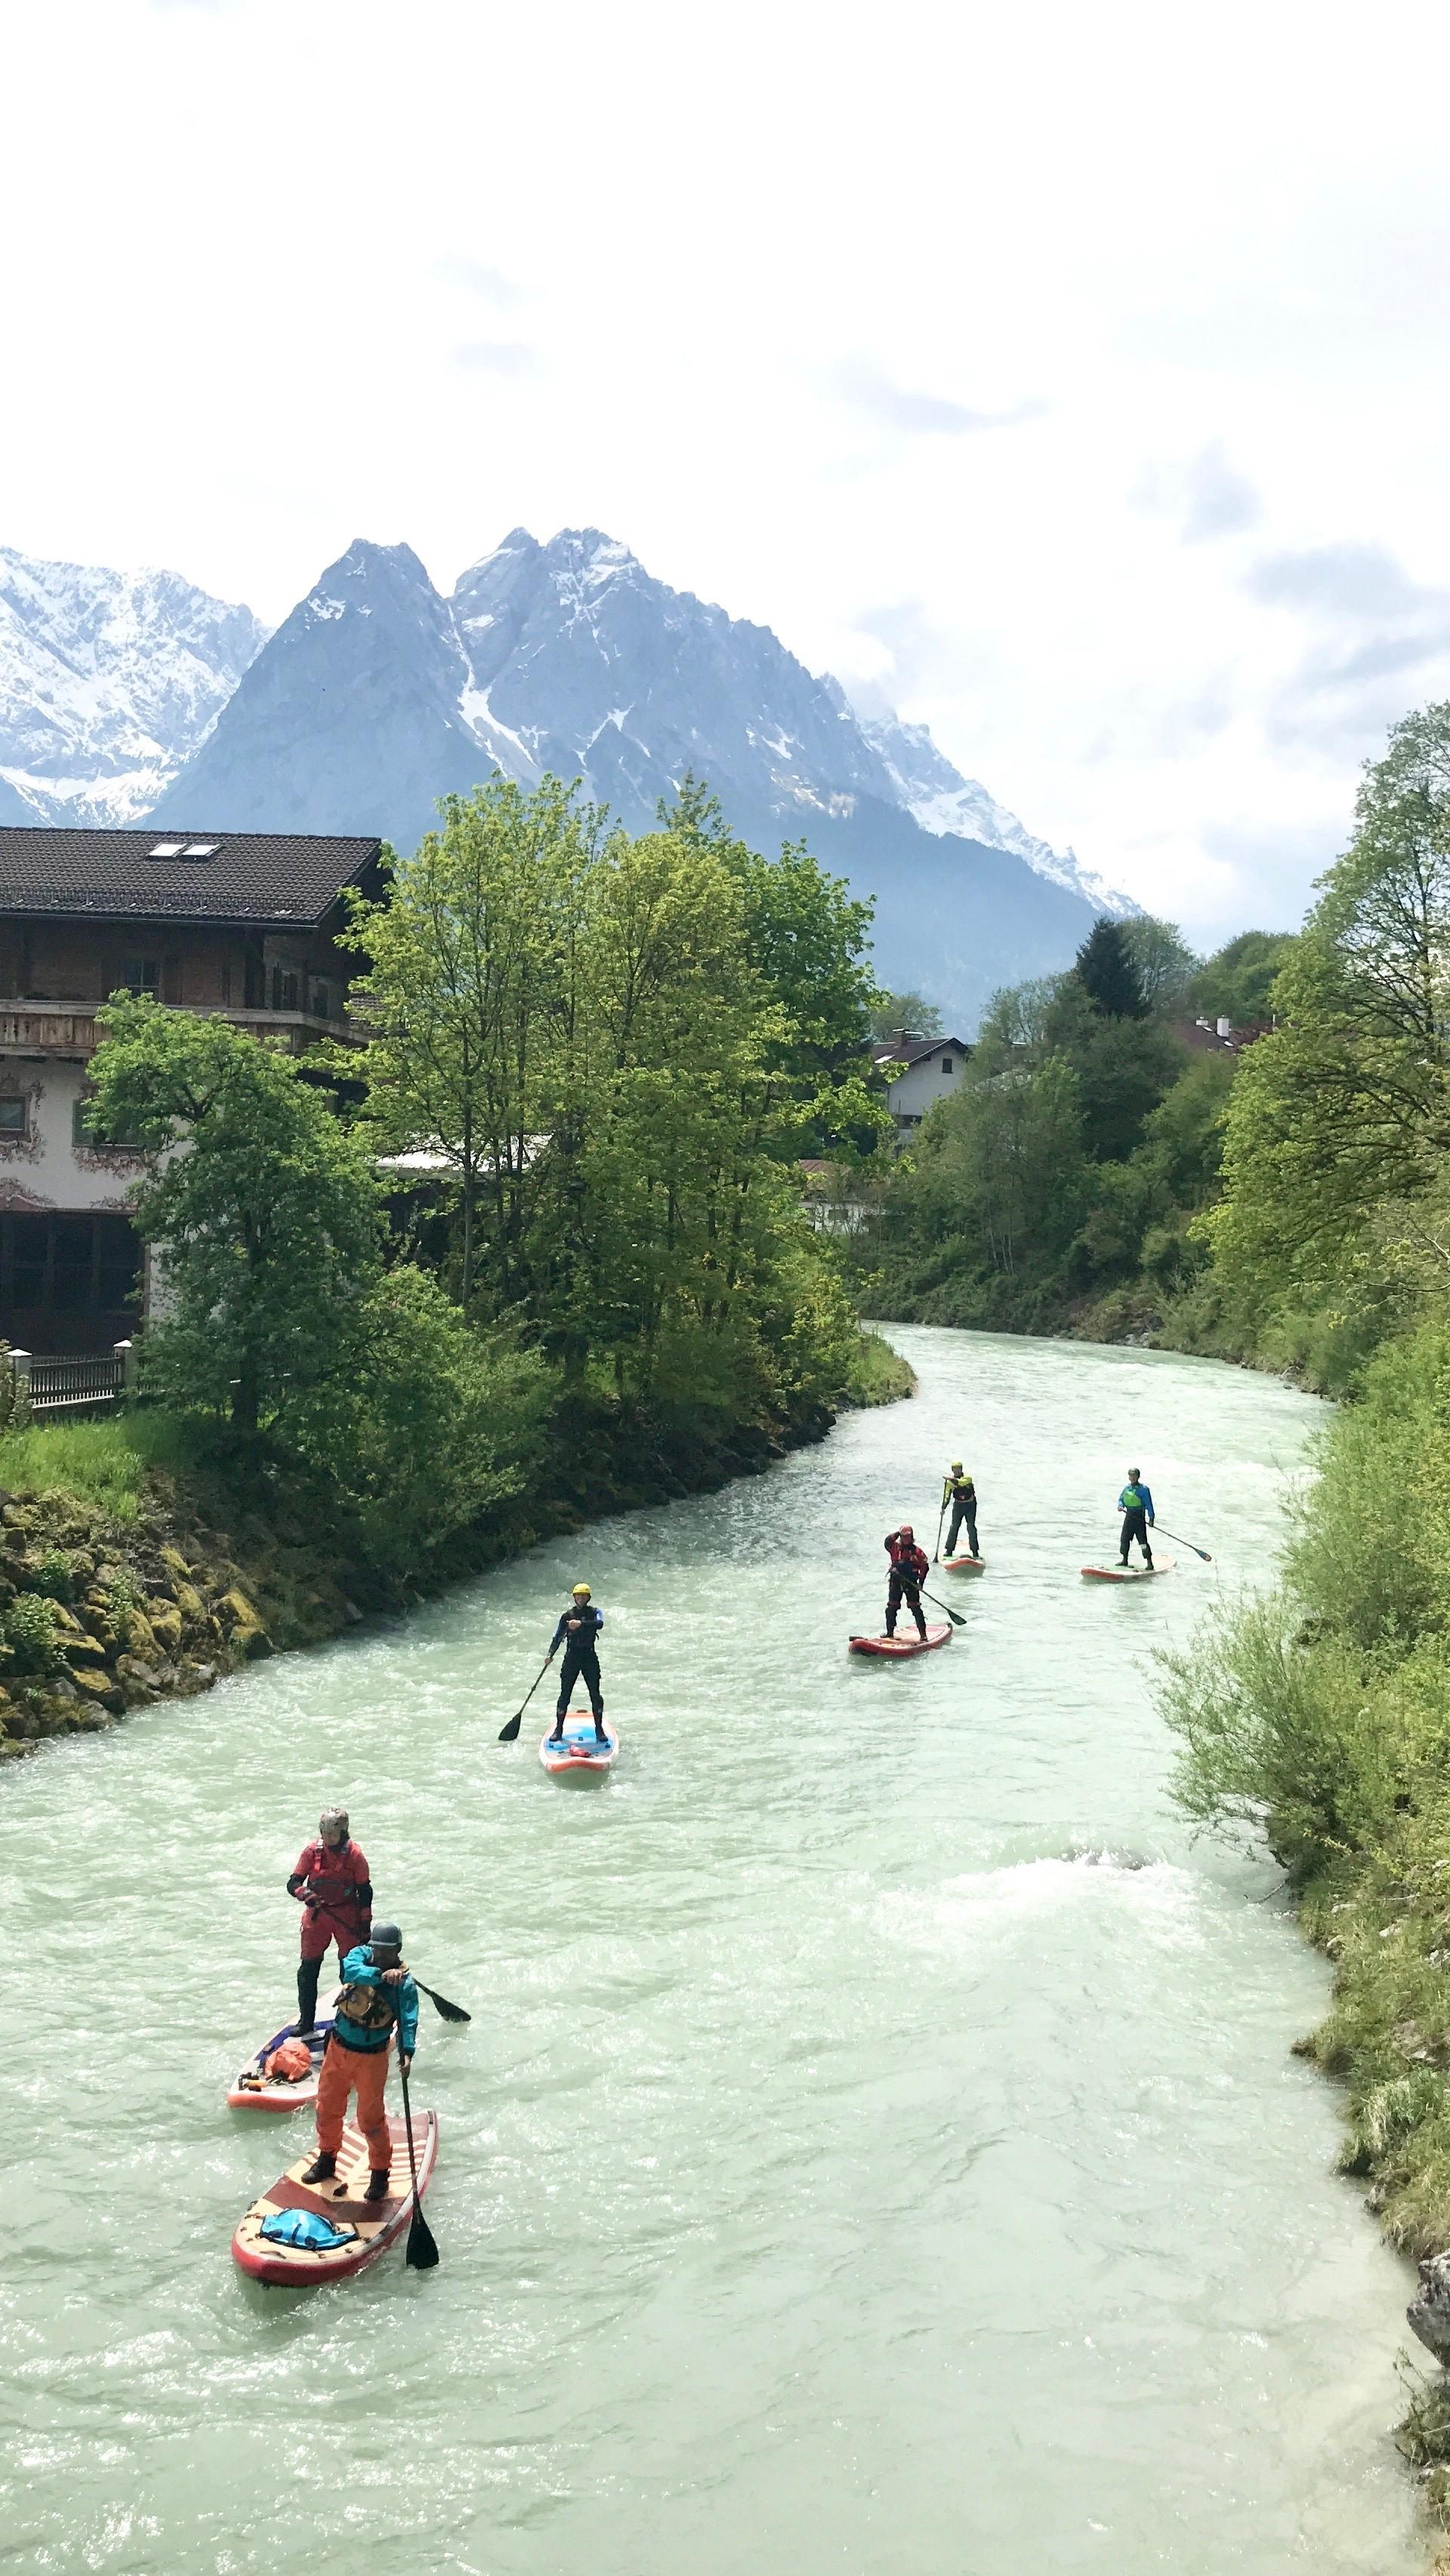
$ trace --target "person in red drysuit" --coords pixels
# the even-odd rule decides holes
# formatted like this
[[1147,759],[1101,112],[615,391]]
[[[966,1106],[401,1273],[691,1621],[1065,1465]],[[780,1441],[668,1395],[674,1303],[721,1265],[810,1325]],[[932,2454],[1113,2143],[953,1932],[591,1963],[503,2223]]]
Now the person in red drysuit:
[[367,1860],[350,1835],[347,1811],[335,1808],[324,1811],[319,1821],[319,1839],[304,1848],[287,1882],[288,1892],[305,1908],[301,1930],[301,1953],[297,1976],[298,2014],[296,2033],[305,2035],[314,2029],[320,1968],[331,1941],[336,1940],[340,1965],[350,1950],[367,1941],[371,1923],[372,1891]]
[[920,1587],[929,1570],[929,1560],[922,1548],[915,1543],[913,1527],[907,1524],[888,1534],[884,1542],[890,1562],[885,1634],[889,1637],[895,1634],[897,1618],[903,1597],[911,1611],[920,1637],[926,1638],[926,1623],[921,1604]]

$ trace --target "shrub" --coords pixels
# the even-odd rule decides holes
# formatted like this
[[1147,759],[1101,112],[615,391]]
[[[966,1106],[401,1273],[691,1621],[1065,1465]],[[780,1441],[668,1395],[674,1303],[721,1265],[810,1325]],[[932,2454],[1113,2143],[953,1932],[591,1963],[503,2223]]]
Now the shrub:
[[31,1592],[18,1594],[4,1615],[3,1635],[10,1662],[19,1675],[43,1675],[57,1670],[62,1660],[51,1600]]
[[75,1587],[71,1559],[65,1550],[56,1548],[47,1552],[29,1576],[29,1589],[56,1601],[69,1602]]

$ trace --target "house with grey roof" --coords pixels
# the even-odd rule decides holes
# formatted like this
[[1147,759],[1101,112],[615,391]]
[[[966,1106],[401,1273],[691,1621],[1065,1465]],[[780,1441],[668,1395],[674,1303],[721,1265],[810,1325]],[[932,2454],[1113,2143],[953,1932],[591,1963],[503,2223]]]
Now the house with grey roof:
[[905,1031],[872,1047],[873,1059],[887,1084],[887,1104],[896,1125],[898,1151],[908,1142],[929,1108],[959,1085],[972,1052],[970,1046],[953,1035],[919,1040]]
[[293,1052],[350,1033],[346,1014],[352,954],[338,946],[349,887],[376,898],[384,884],[378,839],[221,832],[0,827],[0,1337],[35,1354],[100,1353],[126,1338],[145,1306],[144,1262],[125,1192],[143,1166],[137,1152],[92,1138],[86,1124],[87,1064],[100,1038],[95,1013],[120,988],[165,1005],[219,1015]]

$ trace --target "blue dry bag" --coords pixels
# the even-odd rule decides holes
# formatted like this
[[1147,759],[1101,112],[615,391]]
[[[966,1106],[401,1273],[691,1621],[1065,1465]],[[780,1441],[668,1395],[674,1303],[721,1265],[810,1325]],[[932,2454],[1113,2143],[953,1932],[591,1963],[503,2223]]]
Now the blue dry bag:
[[272,2241],[309,2250],[328,2251],[356,2239],[358,2231],[350,2225],[339,2227],[329,2219],[301,2209],[288,2209],[268,2215],[260,2222],[259,2234]]

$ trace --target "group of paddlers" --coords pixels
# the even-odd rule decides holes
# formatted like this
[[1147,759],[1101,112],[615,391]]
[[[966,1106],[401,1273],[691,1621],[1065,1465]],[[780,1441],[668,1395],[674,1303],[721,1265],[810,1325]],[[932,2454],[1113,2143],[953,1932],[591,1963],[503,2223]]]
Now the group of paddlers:
[[[890,1566],[884,1634],[892,1638],[903,1603],[910,1611],[921,1639],[927,1632],[920,1591],[929,1572],[931,1559],[916,1541],[912,1524],[906,1523],[887,1533],[884,1543]],[[938,1527],[938,1554],[948,1511],[952,1514],[944,1552],[949,1562],[956,1557],[960,1534],[965,1529],[969,1559],[979,1561],[975,1478],[960,1461],[953,1461],[945,1478]],[[1153,1497],[1138,1468],[1133,1466],[1117,1501],[1123,1516],[1120,1535],[1120,1565],[1128,1566],[1130,1545],[1137,1543],[1147,1568],[1154,1566],[1148,1532],[1155,1520]]]
[[[418,1990],[402,1956],[402,1933],[395,1922],[373,1922],[372,1879],[365,1856],[351,1836],[347,1810],[331,1806],[320,1816],[318,1838],[302,1849],[286,1889],[304,1907],[297,1978],[297,2036],[305,2038],[315,2030],[321,1967],[331,1945],[336,1945],[342,1982],[325,2048],[317,2096],[317,2156],[303,2178],[311,2185],[334,2177],[349,2099],[356,2094],[358,2125],[369,2151],[370,2177],[363,2199],[379,2203],[388,2193],[392,2145],[385,2105],[389,2046],[396,2029],[399,2063],[406,2076],[417,2040]],[[573,1688],[581,1680],[588,1693],[598,1742],[606,1742],[598,1652],[603,1620],[587,1583],[579,1582],[557,1623],[547,1661],[564,1648],[553,1740],[560,1740]]]

